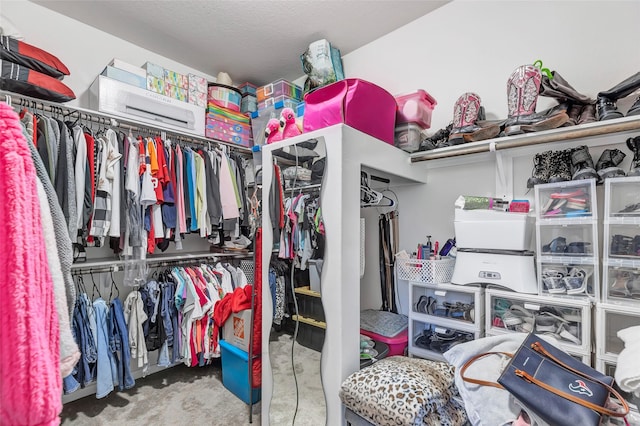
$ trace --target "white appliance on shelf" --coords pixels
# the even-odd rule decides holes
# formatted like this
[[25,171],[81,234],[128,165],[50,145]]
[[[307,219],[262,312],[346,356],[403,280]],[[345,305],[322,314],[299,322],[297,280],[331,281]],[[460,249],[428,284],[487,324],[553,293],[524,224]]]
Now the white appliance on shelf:
[[205,108],[168,97],[158,93],[117,81],[101,75],[93,83],[90,88],[89,104],[92,109],[129,119],[148,123],[152,125],[164,127],[182,132],[205,136]]
[[457,245],[457,254],[452,283],[461,285],[472,284],[491,284],[518,292],[534,294],[538,293],[534,253],[529,251],[534,221],[530,214],[488,210],[470,210],[456,209],[454,225]]
[[475,284],[490,284],[523,293],[538,294],[538,288],[535,270],[535,257],[532,251],[516,251],[482,250],[458,248],[456,262],[452,279],[452,283],[460,285]]

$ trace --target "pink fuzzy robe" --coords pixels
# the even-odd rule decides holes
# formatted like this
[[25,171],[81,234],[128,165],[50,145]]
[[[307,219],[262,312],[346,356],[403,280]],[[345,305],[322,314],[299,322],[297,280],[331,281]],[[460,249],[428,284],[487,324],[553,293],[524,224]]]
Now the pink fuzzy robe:
[[62,386],[60,371],[59,325],[54,302],[53,286],[44,244],[36,181],[37,177],[29,148],[23,135],[17,114],[6,103],[0,102],[0,315],[0,425],[58,425],[60,421]]

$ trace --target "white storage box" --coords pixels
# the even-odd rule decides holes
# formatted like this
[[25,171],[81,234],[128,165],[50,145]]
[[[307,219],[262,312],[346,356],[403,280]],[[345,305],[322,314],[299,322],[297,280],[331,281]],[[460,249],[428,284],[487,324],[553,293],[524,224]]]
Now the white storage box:
[[119,69],[124,70],[137,75],[146,80],[147,72],[141,67],[136,66],[123,61],[117,58],[113,58],[108,65]]
[[321,291],[321,276],[323,264],[323,259],[311,259],[308,263],[309,272],[310,280],[310,289],[315,292],[320,293]]
[[147,90],[132,86],[104,76],[99,76],[90,87],[89,105],[92,109],[132,120],[179,131],[204,136],[205,130],[205,108],[184,102]]
[[535,218],[527,213],[518,213],[489,210],[471,210],[455,209],[455,219],[454,224],[457,248],[493,249],[498,250],[526,250],[530,249],[533,227]]
[[223,339],[234,346],[244,351],[248,351],[249,345],[249,341],[251,330],[251,312],[250,308],[245,310],[231,314],[223,326]]

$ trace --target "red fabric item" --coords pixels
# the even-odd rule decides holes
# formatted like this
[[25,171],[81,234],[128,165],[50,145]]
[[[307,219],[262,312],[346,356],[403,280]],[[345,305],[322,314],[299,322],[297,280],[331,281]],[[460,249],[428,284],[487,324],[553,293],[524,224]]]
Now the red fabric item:
[[48,75],[57,79],[70,74],[67,66],[55,56],[46,51],[10,36],[4,36],[0,38],[0,58],[7,60]]
[[0,60],[0,89],[10,91],[37,98],[57,102],[66,102],[75,99],[75,95],[71,89],[59,80],[47,75],[34,70],[14,63],[7,60]]
[[232,312],[237,312],[251,308],[251,297],[252,285],[247,285],[242,288],[238,287],[231,293],[226,294],[221,300],[217,301],[214,307],[214,335],[219,335],[219,330],[230,316]]
[[147,208],[149,212],[150,220],[150,228],[147,234],[147,253],[149,254],[153,254],[155,250],[156,245],[156,241],[154,235],[154,226],[153,221],[152,206],[147,207]]
[[170,179],[168,167],[164,148],[164,144],[161,138],[158,135],[155,140],[156,142],[156,152],[158,163],[159,168],[158,173],[158,178],[160,183],[162,183],[162,187],[164,188]]

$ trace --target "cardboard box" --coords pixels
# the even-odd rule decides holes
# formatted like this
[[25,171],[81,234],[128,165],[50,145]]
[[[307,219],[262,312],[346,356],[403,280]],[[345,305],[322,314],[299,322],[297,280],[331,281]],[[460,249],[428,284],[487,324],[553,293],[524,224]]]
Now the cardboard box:
[[251,334],[251,310],[247,309],[230,315],[223,327],[223,339],[230,344],[244,351],[248,351],[250,334]]
[[189,92],[205,92],[205,100],[206,98],[206,94],[208,87],[208,82],[206,78],[193,74],[189,73],[187,77],[188,77]]
[[207,107],[207,93],[205,92],[192,91],[189,89],[188,97],[188,101],[189,103],[203,107]]
[[188,96],[187,89],[171,84],[165,81],[164,88],[164,94],[169,97],[183,102],[187,102]]
[[151,75],[147,75],[146,82],[146,89],[153,92],[165,95],[165,83],[163,79],[160,79]]
[[118,81],[144,89],[148,88],[147,87],[147,83],[146,76],[141,76],[127,71],[122,69],[111,66],[107,66],[100,75],[102,75]]
[[163,67],[159,65],[150,62],[146,62],[143,66],[142,68],[146,71],[146,75],[148,76],[152,76],[158,79],[163,80],[164,80],[164,77],[165,71]]
[[167,69],[164,69],[164,77],[165,83],[167,83],[180,88],[185,89],[185,92],[189,87],[189,81],[187,76]]
[[142,68],[138,66],[133,65],[123,61],[117,58],[113,58],[108,65],[137,75],[141,77],[146,79],[146,75],[147,75],[146,71]]

